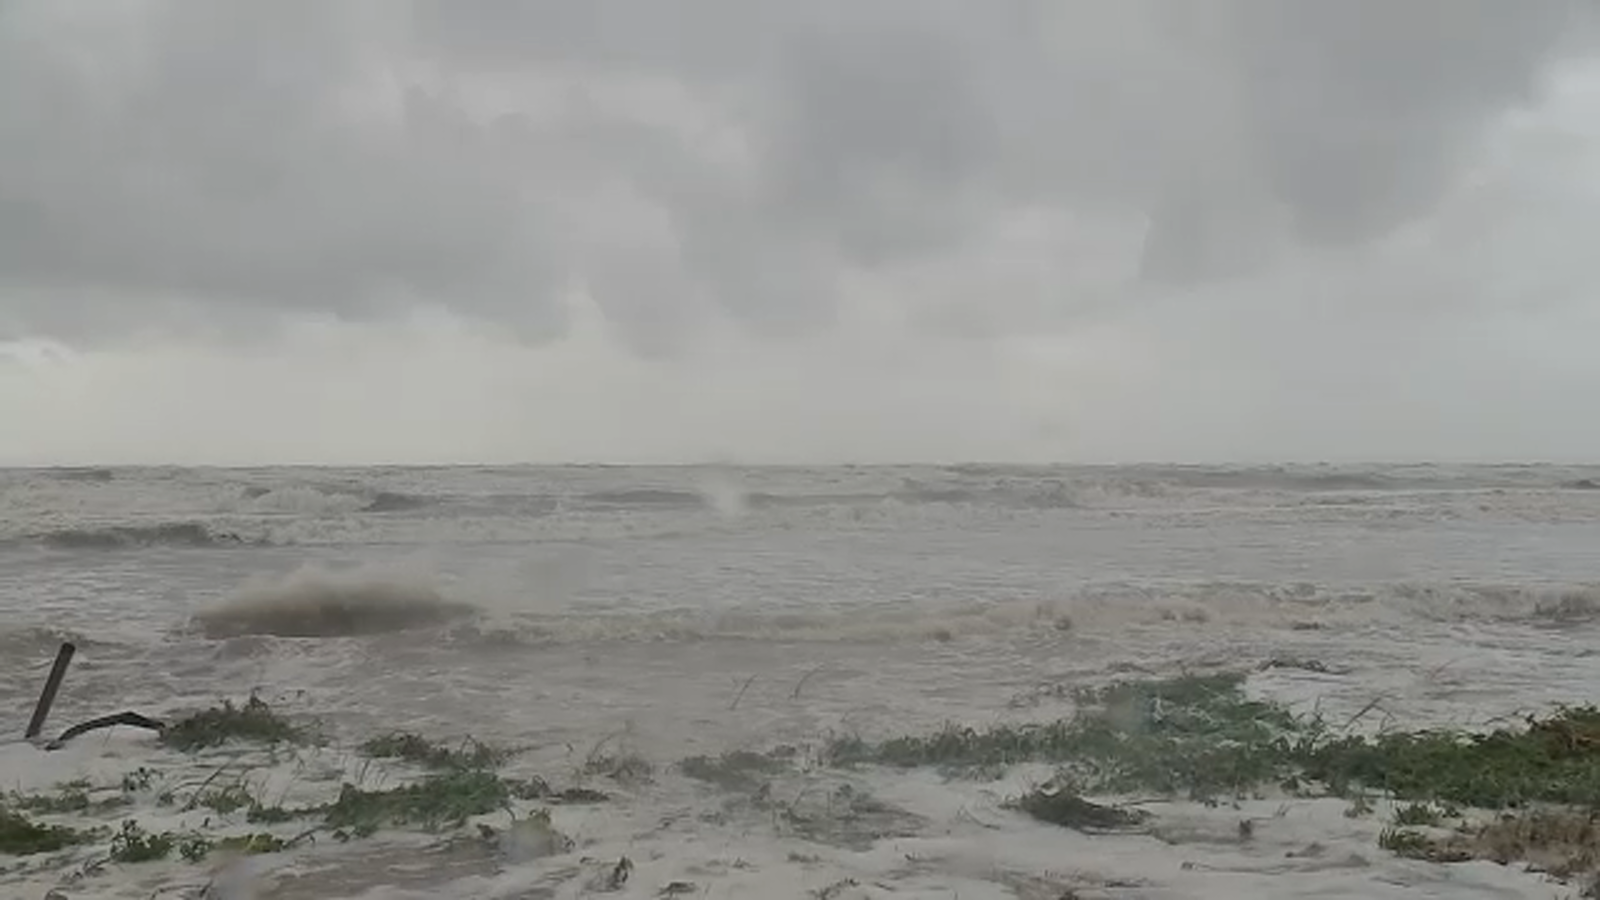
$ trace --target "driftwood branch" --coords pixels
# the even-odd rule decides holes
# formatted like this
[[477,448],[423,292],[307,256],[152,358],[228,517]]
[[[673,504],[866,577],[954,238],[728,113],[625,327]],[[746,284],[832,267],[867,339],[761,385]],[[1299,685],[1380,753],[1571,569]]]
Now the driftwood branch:
[[138,727],[162,733],[166,727],[164,723],[132,711],[118,713],[93,719],[70,727],[54,740],[45,745],[46,750],[57,750],[67,742],[87,732],[123,725]]

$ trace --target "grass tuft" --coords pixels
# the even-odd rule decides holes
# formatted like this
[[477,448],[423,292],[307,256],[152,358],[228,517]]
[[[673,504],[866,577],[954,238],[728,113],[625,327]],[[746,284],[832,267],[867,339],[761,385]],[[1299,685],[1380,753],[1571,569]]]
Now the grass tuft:
[[22,856],[59,851],[97,839],[98,834],[91,830],[83,830],[57,825],[37,823],[19,812],[0,804],[0,854]]
[[[1370,796],[1383,796],[1402,802],[1378,838],[1380,846],[1397,855],[1436,862],[1482,859],[1525,862],[1562,877],[1593,876],[1600,866],[1600,708],[1571,706],[1485,733],[1444,730],[1357,736],[1244,694],[1244,676],[1232,673],[1132,682],[1073,692],[1078,711],[1059,721],[983,728],[949,725],[934,733],[870,742],[851,735],[832,740],[823,750],[824,763],[994,772],[1024,761],[1056,764],[1058,778],[1007,803],[1011,808],[1042,821],[1084,831],[1138,829],[1147,818],[1140,810],[1090,801],[1088,796],[1150,793],[1206,800],[1257,795],[1268,789],[1348,798],[1352,817],[1371,812]],[[406,761],[427,771],[419,780],[377,791],[346,783],[329,803],[293,808],[261,806],[242,785],[200,785],[186,808],[204,808],[260,825],[300,820],[347,840],[388,828],[452,829],[520,802],[603,802],[605,794],[582,788],[558,791],[539,778],[512,779],[497,773],[511,752],[472,739],[449,745],[402,731],[368,739],[359,749],[369,757]],[[36,823],[28,815],[100,814],[151,788],[154,773],[141,769],[123,777],[120,793],[73,781],[44,794],[0,800],[0,854],[47,853],[104,838],[105,831]],[[162,733],[165,745],[188,752],[233,742],[306,743],[310,735],[254,697],[240,707],[227,703],[180,721]],[[270,834],[150,833],[130,819],[111,838],[110,856],[121,863],[180,857],[197,861],[218,847],[248,853],[276,852],[294,843]],[[737,751],[685,759],[677,765],[685,776],[732,791],[767,797],[772,779],[793,767],[792,752]],[[871,823],[899,822],[897,811],[839,789],[818,812],[790,803],[784,816],[797,831],[848,843],[866,834],[822,832],[815,823],[831,817]],[[649,779],[649,765],[641,759],[604,757],[595,752],[582,771],[624,781]],[[1446,832],[1441,826],[1464,809],[1499,812],[1492,820]]]
[[1084,832],[1109,832],[1124,831],[1138,827],[1148,819],[1148,815],[1142,811],[1098,804],[1084,799],[1067,785],[1053,782],[1028,792],[1007,804],[1011,808],[1019,810],[1040,821]]
[[124,820],[120,829],[111,839],[109,854],[113,861],[124,863],[138,863],[167,859],[180,842],[178,836],[171,832],[153,833],[147,831],[133,819]]
[[1485,809],[1521,808],[1534,803],[1600,805],[1600,711],[1585,707],[1560,709],[1545,718],[1527,717],[1523,729],[1499,729],[1482,735],[1440,730],[1380,735],[1374,738],[1352,736],[1308,746],[1285,761],[1298,767],[1304,776],[1321,781],[1337,794],[1354,785],[1364,785],[1402,800],[1437,801]]
[[1154,791],[1203,799],[1280,779],[1289,773],[1282,764],[1285,755],[1314,730],[1281,708],[1243,696],[1243,676],[1228,674],[1115,684],[1105,688],[1075,692],[1081,711],[1073,717],[1053,722],[981,729],[949,725],[935,735],[902,737],[874,745],[853,736],[836,740],[826,748],[824,756],[836,764],[872,763],[902,767],[937,766],[952,769],[981,769],[1033,761],[1057,762],[1069,768],[1073,777],[1091,791]]
[[[225,769],[219,769],[199,784],[182,804],[182,811],[202,809],[260,826],[305,821],[310,827],[291,840],[264,831],[239,834],[151,831],[134,819],[125,819],[115,833],[105,828],[80,829],[36,822],[27,815],[95,815],[131,803],[134,795],[157,790],[156,804],[171,807],[180,802],[172,786],[156,785],[157,772],[141,767],[121,777],[120,788],[97,788],[83,780],[58,785],[53,792],[0,799],[0,854],[21,855],[54,851],[111,837],[106,856],[116,863],[140,863],[177,857],[196,862],[218,849],[244,853],[275,853],[324,830],[341,839],[364,837],[388,827],[414,827],[435,831],[463,826],[474,816],[511,809],[514,802],[593,803],[608,801],[606,793],[580,787],[557,791],[539,777],[506,778],[495,771],[512,753],[469,738],[457,745],[437,743],[415,734],[397,732],[367,740],[359,749],[369,757],[407,761],[429,771],[422,778],[379,791],[344,783],[336,797],[325,803],[293,807],[264,805],[244,780],[212,784]],[[163,744],[188,753],[238,740],[270,745],[310,743],[309,731],[279,715],[253,695],[242,707],[226,702],[177,722],[162,733]]]
[[[1222,795],[1245,796],[1273,786],[1298,794],[1328,794],[1351,799],[1350,817],[1369,813],[1368,792],[1405,802],[1379,837],[1380,846],[1398,855],[1442,863],[1471,859],[1522,860],[1552,872],[1594,875],[1600,862],[1600,708],[1566,707],[1485,733],[1433,730],[1372,736],[1334,733],[1321,718],[1296,716],[1281,706],[1247,698],[1242,674],[1220,674],[1118,684],[1074,693],[1079,709],[1073,716],[1053,722],[981,729],[950,725],[932,735],[899,737],[874,744],[849,735],[830,742],[823,756],[835,764],[984,769],[1024,762],[1052,762],[1061,767],[1063,778],[1014,802],[1012,806],[1039,819],[1080,828],[1128,827],[1135,823],[1118,815],[1126,811],[1087,802],[1081,794],[1151,792],[1211,801]],[[1495,821],[1442,837],[1433,836],[1445,819],[1461,815],[1459,808],[1503,812]]]
[[1549,803],[1600,806],[1600,712],[1591,707],[1562,709],[1544,718],[1528,718],[1526,727],[1481,734],[1447,731],[1387,734],[1377,736],[1335,735],[1319,717],[1298,717],[1280,706],[1244,697],[1242,676],[1229,674],[1119,684],[1078,694],[1080,709],[1074,716],[1054,722],[980,729],[950,725],[934,735],[899,737],[875,745],[850,736],[833,741],[825,753],[836,764],[975,767],[1042,761],[1061,764],[1090,792],[1148,791],[1207,800],[1226,793],[1240,796],[1267,785],[1353,798],[1368,788],[1402,800],[1494,809]]
[[677,766],[686,777],[718,786],[724,790],[738,792],[751,791],[760,787],[767,778],[789,768],[789,764],[768,754],[762,754],[746,750],[735,750],[724,753],[718,757],[696,756],[684,759]]
[[585,762],[582,768],[583,774],[589,776],[602,776],[624,785],[638,785],[650,783],[654,774],[654,766],[642,756],[636,753],[624,753],[617,755],[597,753],[591,755]]
[[124,791],[97,799],[92,796],[95,792],[89,781],[80,779],[57,785],[54,793],[29,795],[13,794],[9,802],[18,810],[42,815],[87,814],[102,812],[125,805],[130,802]]
[[1393,819],[1394,824],[1398,827],[1421,826],[1440,827],[1446,817],[1459,815],[1458,811],[1439,807],[1430,803],[1411,803],[1396,810]]
[[236,706],[230,701],[224,701],[222,705],[193,714],[167,727],[162,733],[161,742],[167,746],[183,752],[193,752],[219,746],[234,741],[268,744],[305,744],[311,740],[310,732],[277,713],[257,696],[252,695],[243,706]]
[[409,732],[394,732],[365,741],[359,748],[362,753],[373,758],[403,760],[426,768],[442,770],[453,769],[469,770],[496,768],[511,757],[510,751],[482,743],[469,737],[453,748]]
[[508,808],[514,795],[513,784],[490,772],[479,770],[458,769],[426,778],[419,782],[379,791],[367,791],[347,783],[343,785],[337,799],[324,809],[325,825],[347,835],[368,836],[386,826],[418,825],[429,831],[464,826],[470,817]]

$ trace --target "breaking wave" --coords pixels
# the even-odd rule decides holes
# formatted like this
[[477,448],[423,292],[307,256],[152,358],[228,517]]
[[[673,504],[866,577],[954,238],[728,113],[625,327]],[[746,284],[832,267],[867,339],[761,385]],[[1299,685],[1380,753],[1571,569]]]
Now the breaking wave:
[[410,511],[434,505],[437,501],[433,498],[401,492],[354,487],[297,484],[270,487],[259,485],[248,486],[240,492],[250,511],[261,512],[320,515],[341,515],[357,513],[386,513]]
[[69,527],[36,535],[32,538],[40,544],[57,549],[84,550],[115,550],[152,547],[206,548],[243,545],[261,542],[247,539],[235,533],[215,530],[205,524],[196,522],[172,522],[143,525],[114,525],[90,527]]
[[825,491],[742,490],[730,483],[696,489],[666,484],[649,484],[581,493],[567,499],[578,508],[617,510],[727,509],[730,494],[736,494],[734,507],[741,511],[779,508],[860,507],[884,504],[974,506],[1027,510],[1078,509],[1109,503],[1160,501],[1185,492],[1233,492],[1339,496],[1339,502],[1358,502],[1354,496],[1441,489],[1595,489],[1600,483],[1584,469],[1552,470],[1522,467],[1341,469],[1336,467],[1215,467],[1150,465],[1108,468],[1001,466],[968,464],[909,472],[903,469],[850,470],[841,489]]
[[961,464],[942,468],[947,473],[965,478],[1008,478],[1039,480],[1064,477],[1083,486],[1096,483],[1137,492],[1145,489],[1258,490],[1293,492],[1368,492],[1451,489],[1545,489],[1549,488],[1600,489],[1600,473],[1592,466],[1558,467],[1526,465],[1453,466],[1427,464],[1373,467],[1317,465],[1213,466],[1148,464],[1142,465],[1094,467],[1013,466],[977,464]]
[[683,510],[692,509],[736,510],[838,506],[847,507],[874,506],[895,503],[907,505],[986,505],[1025,509],[1061,509],[1082,507],[1079,489],[1065,481],[1024,482],[996,485],[945,485],[906,479],[901,486],[890,490],[822,493],[743,492],[729,486],[695,491],[646,488],[589,492],[575,498],[576,505],[593,508]]
[[468,604],[447,600],[434,585],[419,577],[361,571],[343,572],[303,569],[280,579],[248,584],[217,605],[194,614],[190,622],[208,638],[217,639],[259,635],[283,637],[344,637],[379,634],[435,626],[475,615],[479,610]]
[[580,503],[593,506],[633,508],[663,507],[670,508],[691,508],[705,505],[706,499],[701,493],[666,489],[636,488],[630,489],[595,491],[583,494],[577,498]]
[[730,641],[873,643],[942,642],[1030,633],[1043,639],[1081,632],[1112,632],[1132,627],[1169,625],[1185,628],[1260,626],[1296,631],[1409,623],[1508,623],[1569,628],[1600,621],[1600,584],[1556,587],[1393,585],[1361,589],[1327,588],[1304,584],[1241,584],[1219,583],[1171,588],[1106,585],[1047,600],[968,600],[936,605],[904,604],[780,611],[711,611],[688,608],[642,613],[521,613],[493,621],[479,619],[452,630],[454,639],[493,645]]
[[63,467],[49,470],[52,477],[60,481],[87,483],[105,483],[113,481],[117,475],[112,469],[103,467]]
[[427,498],[405,493],[386,491],[378,491],[362,508],[362,512],[397,512],[413,510],[430,506],[433,501]]
[[92,647],[99,648],[111,646],[110,642],[91,639],[76,631],[35,626],[18,628],[0,628],[0,658],[24,660],[31,663],[49,662],[62,643],[72,643],[81,649]]

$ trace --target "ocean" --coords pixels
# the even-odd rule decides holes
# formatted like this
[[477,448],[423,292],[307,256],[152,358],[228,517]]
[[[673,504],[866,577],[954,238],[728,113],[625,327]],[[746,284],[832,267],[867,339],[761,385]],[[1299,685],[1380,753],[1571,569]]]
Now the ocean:
[[[977,777],[929,767],[829,766],[813,750],[843,734],[873,741],[947,728],[1054,721],[1073,712],[1074,691],[1132,679],[1237,671],[1251,696],[1370,728],[1475,727],[1598,697],[1600,656],[1600,467],[1511,466],[1037,467],[962,465],[822,467],[125,468],[0,470],[0,785],[19,795],[84,781],[122,797],[48,821],[133,822],[150,832],[251,832],[242,814],[182,802],[218,778],[275,798],[396,782],[402,775],[357,753],[361,741],[396,730],[517,748],[507,771],[605,795],[595,802],[522,804],[473,817],[467,829],[386,828],[340,841],[319,833],[280,852],[132,863],[106,860],[106,841],[0,861],[0,894],[11,897],[419,898],[652,897],[1207,898],[1568,897],[1576,890],[1514,865],[1406,860],[1378,847],[1384,815],[1353,816],[1342,799],[1267,795],[1207,803],[1180,797],[1130,797],[1156,824],[1130,833],[1090,834],[1033,820],[1007,802],[1050,772],[1023,762]],[[91,732],[52,752],[19,739],[61,641],[78,646],[46,731],[123,710],[166,719],[254,695],[294,720],[319,723],[321,746],[173,751],[137,727]],[[691,777],[682,761],[745,751],[767,760],[750,779]]]

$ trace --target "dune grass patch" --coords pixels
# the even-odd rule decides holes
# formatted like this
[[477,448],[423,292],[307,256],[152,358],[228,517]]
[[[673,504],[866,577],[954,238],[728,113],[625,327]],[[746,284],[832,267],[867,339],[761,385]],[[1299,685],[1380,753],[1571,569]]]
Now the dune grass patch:
[[[1365,804],[1370,793],[1405,802],[1378,840],[1382,847],[1399,855],[1442,862],[1478,859],[1525,863],[1566,877],[1600,870],[1600,711],[1591,706],[1564,707],[1489,731],[1435,729],[1355,735],[1317,715],[1298,715],[1281,705],[1246,696],[1244,674],[1223,673],[1114,684],[1075,692],[1076,713],[1052,722],[979,728],[951,724],[934,733],[870,742],[853,735],[835,738],[824,749],[825,760],[843,766],[936,767],[955,773],[1027,762],[1055,764],[1059,776],[1011,801],[1011,806],[1040,820],[1083,830],[1116,830],[1137,824],[1136,811],[1090,803],[1086,795],[1155,794],[1215,803],[1281,791],[1298,796],[1339,796]],[[1478,812],[1450,829],[1463,808]]]
[[97,839],[98,835],[93,829],[81,829],[39,822],[4,803],[0,803],[0,854],[22,856],[59,851]]
[[[319,833],[349,841],[389,829],[451,830],[467,825],[473,817],[504,811],[513,816],[546,814],[545,804],[604,802],[606,794],[577,786],[558,791],[538,777],[510,777],[499,772],[513,752],[469,738],[451,742],[435,741],[414,733],[397,731],[370,738],[353,748],[358,755],[374,760],[405,763],[422,770],[422,774],[377,788],[340,781],[337,792],[323,801],[293,805],[266,802],[261,785],[252,785],[230,762],[202,779],[169,784],[158,771],[142,766],[123,775],[118,783],[97,786],[86,780],[70,781],[49,790],[0,796],[0,855],[24,856],[100,844],[103,858],[116,863],[132,864],[176,858],[197,862],[218,850],[242,853],[282,852]],[[178,720],[160,730],[160,745],[186,754],[234,744],[304,748],[325,744],[317,723],[291,720],[254,695],[240,705],[228,701]],[[197,828],[157,829],[133,816],[123,816],[114,828],[102,823],[152,794],[156,805],[201,822]]]
[[314,742],[316,736],[310,728],[293,722],[253,694],[243,705],[236,705],[231,701],[194,713],[167,726],[161,733],[161,744],[182,752],[194,752],[236,742],[271,745],[282,744],[304,745]]
[[771,776],[791,768],[787,762],[770,755],[747,750],[732,750],[715,757],[702,755],[687,758],[679,762],[678,768],[686,777],[719,787],[724,790],[736,792],[756,790]]
[[393,732],[364,741],[359,748],[360,752],[372,758],[401,760],[429,769],[443,770],[482,769],[498,767],[510,758],[512,751],[483,743],[469,737],[452,746],[444,743],[430,740],[418,734],[407,732]]
[[1446,729],[1359,735],[1338,731],[1318,715],[1297,715],[1279,705],[1245,697],[1242,674],[1221,674],[1119,684],[1078,692],[1079,710],[1070,717],[1047,723],[977,728],[951,725],[930,735],[898,737],[873,744],[852,735],[831,740],[823,755],[834,764],[961,768],[1033,762],[1057,763],[1085,793],[1153,792],[1204,801],[1248,796],[1272,785],[1294,794],[1348,796],[1374,790],[1400,800],[1497,810],[1537,803],[1600,805],[1600,711],[1592,707],[1561,708],[1516,727],[1478,733]]

